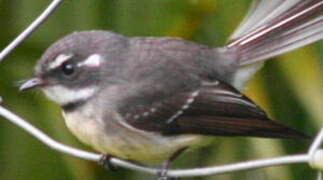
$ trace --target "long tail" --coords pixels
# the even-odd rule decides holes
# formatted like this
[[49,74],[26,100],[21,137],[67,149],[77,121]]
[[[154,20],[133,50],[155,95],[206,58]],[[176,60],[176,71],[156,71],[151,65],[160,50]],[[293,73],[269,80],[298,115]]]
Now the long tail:
[[251,75],[255,72],[263,60],[267,59],[297,48],[323,39],[323,0],[255,0],[246,17],[231,37],[229,41],[225,46],[230,49],[235,48],[239,59],[239,63],[242,67],[234,84],[236,87],[240,88],[244,82],[249,79]]
[[256,0],[245,19],[230,39],[231,39],[227,45],[229,47],[234,47],[238,48],[240,60],[240,64],[244,65],[263,60],[319,40],[323,39],[323,0],[277,0],[273,1],[263,0]]

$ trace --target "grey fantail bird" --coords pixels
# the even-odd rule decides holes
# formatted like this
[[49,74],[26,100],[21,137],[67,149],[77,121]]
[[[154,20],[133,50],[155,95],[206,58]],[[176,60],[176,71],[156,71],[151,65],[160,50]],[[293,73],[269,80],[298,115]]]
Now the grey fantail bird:
[[263,0],[256,0],[250,9],[248,14],[243,22],[223,47],[215,48],[176,38],[158,37],[127,37],[107,31],[89,31],[77,32],[67,36],[52,45],[44,54],[39,61],[35,69],[34,77],[23,84],[20,89],[25,90],[37,87],[41,88],[48,97],[61,105],[66,124],[69,129],[80,141],[91,146],[100,152],[124,159],[147,163],[167,162],[171,157],[184,149],[201,144],[204,136],[243,136],[281,138],[305,138],[305,135],[293,129],[270,120],[264,112],[248,98],[239,92],[245,83],[257,70],[264,60],[288,51],[322,39],[323,35],[323,0],[296,0],[292,1],[280,0],[271,1]]

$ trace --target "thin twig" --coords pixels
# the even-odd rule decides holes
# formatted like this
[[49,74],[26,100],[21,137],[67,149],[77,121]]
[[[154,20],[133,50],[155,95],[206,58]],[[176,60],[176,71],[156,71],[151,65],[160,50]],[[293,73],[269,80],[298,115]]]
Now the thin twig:
[[314,153],[315,153],[316,150],[318,150],[323,141],[323,129],[322,127],[320,131],[314,140],[312,144],[309,149],[309,151],[308,151],[310,155]]
[[[226,165],[203,168],[186,169],[178,170],[170,170],[168,173],[169,176],[180,177],[185,177],[202,176],[215,174],[219,174],[264,167],[282,165],[296,163],[309,163],[311,166],[322,170],[323,169],[320,161],[323,156],[323,150],[318,150],[323,140],[323,127],[322,129],[311,146],[307,154],[295,155],[249,161]],[[84,159],[98,162],[102,155],[95,153],[85,151],[68,146],[56,141],[15,114],[0,105],[0,116],[2,116],[23,129],[42,142],[51,148],[60,152]],[[46,20],[49,16],[64,0],[53,0],[51,3],[39,17],[0,53],[0,62],[38,27],[42,23]],[[111,161],[112,164],[131,169],[152,174],[156,174],[159,170],[157,169],[141,166],[125,161],[116,158],[112,158]],[[317,178],[321,179],[321,173]],[[0,98],[0,104],[1,102],[1,96]]]
[[39,140],[48,146],[54,149],[64,153],[79,157],[87,160],[96,161],[100,158],[100,155],[98,155],[93,153],[82,151],[62,144],[54,140],[40,130],[36,128],[29,123],[13,113],[1,106],[0,107],[0,115],[11,121],[11,122],[25,130]]
[[[323,163],[321,157],[322,157],[319,151],[318,150],[321,145],[323,141],[323,129],[322,127],[320,131],[314,140],[312,144],[309,149],[308,153],[309,155],[309,165],[313,168],[317,169],[322,170]],[[322,180],[322,172],[318,171],[317,178],[317,180]]]
[[[187,169],[177,170],[170,170],[168,173],[169,176],[179,177],[183,177],[204,176],[214,174],[221,174],[231,172],[251,169],[272,166],[282,165],[296,163],[305,163],[309,162],[310,155],[305,154],[295,155],[273,158],[264,159],[242,162],[228,165],[218,166],[203,168]],[[97,161],[101,158],[100,154],[93,153],[77,149],[63,144],[54,140],[47,135],[42,132],[23,119],[1,106],[0,107],[0,115],[7,119],[18,126],[22,128],[29,133],[51,148],[60,152],[84,159],[93,161]],[[111,163],[115,165],[135,170],[152,174],[156,174],[159,170],[157,169],[141,166],[115,158],[111,158]]]
[[300,163],[307,163],[309,158],[307,154],[303,154],[299,155],[292,155],[280,157],[263,159],[254,160],[236,163],[231,164],[227,165],[216,166],[205,168],[200,168],[184,170],[173,170],[166,173],[170,176],[179,177],[183,177],[204,176],[209,175],[222,174],[232,172],[247,170],[252,169],[265,167],[282,165]]
[[53,0],[49,5],[33,22],[19,35],[0,53],[0,62],[3,61],[6,56],[13,50],[24,40],[33,32],[38,28],[40,24],[41,24],[48,18],[50,14],[54,12],[54,10],[64,1],[62,0]]

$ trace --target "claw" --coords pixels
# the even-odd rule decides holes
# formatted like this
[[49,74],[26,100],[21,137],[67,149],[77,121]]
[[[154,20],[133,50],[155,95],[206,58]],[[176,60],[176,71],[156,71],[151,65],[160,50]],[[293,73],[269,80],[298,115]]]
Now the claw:
[[168,177],[167,174],[168,169],[167,169],[163,167],[158,174],[158,179],[156,180],[177,180],[177,178],[173,177]]
[[110,160],[112,160],[110,159],[114,157],[113,156],[108,154],[105,154],[104,156],[103,154],[98,162],[98,164],[102,166],[106,169],[112,171],[116,171],[118,168],[114,165],[112,164]]

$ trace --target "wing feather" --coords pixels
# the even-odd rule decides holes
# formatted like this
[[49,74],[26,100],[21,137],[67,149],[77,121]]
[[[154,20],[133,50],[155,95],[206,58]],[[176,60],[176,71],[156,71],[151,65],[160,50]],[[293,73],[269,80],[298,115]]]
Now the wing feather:
[[[132,112],[132,115],[125,118],[131,125],[139,129],[160,133],[166,135],[189,134],[214,135],[219,136],[247,136],[260,137],[283,138],[306,138],[307,136],[300,132],[286,126],[273,121],[269,119],[265,112],[249,99],[234,88],[224,83],[219,82],[218,84],[210,85],[203,85],[196,90],[191,92],[187,92],[167,99],[144,108],[145,110],[138,108],[137,111]],[[144,113],[148,111],[150,113]]]

